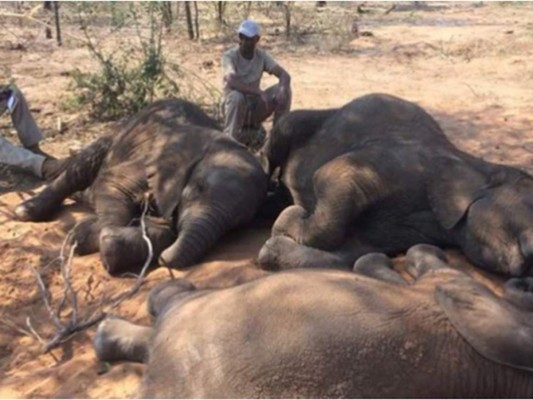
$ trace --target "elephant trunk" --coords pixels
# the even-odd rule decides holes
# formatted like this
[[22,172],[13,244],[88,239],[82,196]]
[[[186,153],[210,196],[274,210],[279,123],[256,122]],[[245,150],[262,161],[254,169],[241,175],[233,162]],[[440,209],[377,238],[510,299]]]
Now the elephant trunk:
[[178,238],[174,243],[163,251],[159,259],[160,264],[175,268],[186,268],[198,262],[201,258],[233,224],[229,217],[231,214],[216,209],[208,212],[194,212],[195,216],[190,216],[193,210],[188,210],[188,215],[183,215],[180,221],[179,226]]

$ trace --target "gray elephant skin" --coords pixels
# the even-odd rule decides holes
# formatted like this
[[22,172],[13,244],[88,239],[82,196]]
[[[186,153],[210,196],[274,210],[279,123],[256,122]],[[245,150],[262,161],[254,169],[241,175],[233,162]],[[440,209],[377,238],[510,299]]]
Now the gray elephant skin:
[[441,250],[429,245],[417,245],[407,252],[408,270],[415,282],[409,283],[391,268],[391,262],[384,254],[374,253],[363,256],[354,266],[354,271],[300,269],[276,273],[227,289],[217,290],[197,289],[187,280],[168,281],[153,289],[149,297],[149,310],[156,317],[153,328],[135,325],[119,318],[107,319],[99,326],[94,341],[96,355],[103,361],[127,360],[147,363],[140,393],[141,397],[208,398],[360,398],[500,398],[517,397],[530,398],[533,394],[533,278],[512,278],[507,284],[505,297],[500,297],[462,272],[449,267]]
[[145,231],[153,246],[153,260],[170,267],[183,268],[198,262],[225,232],[251,221],[266,195],[267,178],[256,158],[244,147],[221,132],[215,122],[193,103],[178,99],[168,99],[155,102],[129,120],[119,133],[102,137],[76,155],[63,173],[36,196],[24,202],[15,209],[15,214],[19,219],[36,221],[48,219],[59,209],[66,198],[76,192],[88,189],[95,214],[82,221],[73,229],[79,255],[99,251],[104,265],[112,275],[128,271],[138,272],[148,256],[148,245],[145,240],[140,219],[146,209]]
[[293,204],[281,213],[273,226],[272,235],[260,252],[258,259],[263,268],[275,270],[302,267],[324,267],[349,268],[357,258],[366,253],[375,251],[393,255],[405,251],[412,245],[423,243],[460,248],[474,264],[491,271],[512,276],[522,276],[533,266],[533,178],[519,169],[487,162],[459,150],[447,138],[435,120],[418,105],[390,95],[370,94],[356,99],[339,109],[323,110],[300,110],[291,112],[276,125],[261,151],[264,165],[272,175],[279,168],[279,180],[290,193]]

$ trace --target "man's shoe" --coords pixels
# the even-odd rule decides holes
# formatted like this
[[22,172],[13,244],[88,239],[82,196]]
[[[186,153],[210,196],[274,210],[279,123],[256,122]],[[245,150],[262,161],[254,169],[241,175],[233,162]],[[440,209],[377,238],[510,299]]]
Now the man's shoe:
[[55,160],[56,158],[43,151],[40,147],[39,144],[35,144],[35,145],[27,147],[25,148],[35,154],[41,155],[47,158],[47,159],[51,159]]

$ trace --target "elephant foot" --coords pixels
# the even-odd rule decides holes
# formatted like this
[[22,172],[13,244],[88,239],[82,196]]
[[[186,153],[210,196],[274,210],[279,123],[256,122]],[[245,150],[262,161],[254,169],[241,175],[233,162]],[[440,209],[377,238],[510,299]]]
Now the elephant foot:
[[17,219],[21,221],[30,221],[37,222],[50,220],[53,216],[60,208],[61,204],[54,204],[55,202],[41,195],[37,196],[27,200],[17,206],[14,210],[14,214]]
[[153,329],[148,327],[139,326],[119,318],[111,316],[100,323],[93,341],[93,345],[97,356],[100,361],[110,362],[123,361],[130,361],[143,363],[147,361],[151,339],[153,335]]
[[305,228],[305,220],[307,217],[307,211],[302,207],[298,205],[292,205],[283,210],[276,220],[272,228],[272,236],[286,236],[291,238],[298,243],[302,244],[307,244],[305,240],[306,229]]
[[[102,261],[107,271],[112,275],[117,275],[126,272],[140,273],[148,257],[148,245],[143,237],[141,228],[137,226],[132,226],[128,227],[106,227],[101,231],[99,239],[99,246]],[[163,250],[172,244],[175,239],[175,234],[165,225],[160,225],[147,221],[147,235],[152,245],[152,257],[150,261],[150,266],[156,265],[159,256]]]
[[449,268],[448,261],[445,253],[439,248],[435,246],[426,244],[419,244],[411,247],[406,253],[407,271],[413,278],[418,279],[429,271],[438,269]]
[[401,277],[401,275],[393,269],[393,264],[390,258],[382,253],[369,253],[359,258],[355,263],[353,269],[355,273],[393,284],[402,285],[406,285],[407,281]]
[[257,258],[257,262],[262,269],[273,271],[284,270],[298,268],[344,268],[345,266],[341,259],[333,254],[299,244],[291,238],[284,236],[277,236],[269,239],[262,247]]
[[74,229],[73,240],[77,243],[76,250],[76,254],[81,255],[91,254],[97,252],[99,248],[99,238],[100,228],[98,224],[98,218],[95,216],[90,216],[79,222]]
[[[100,232],[99,243],[100,253],[102,262],[107,271],[112,275],[118,275],[125,272],[140,273],[142,268],[145,263],[148,256],[148,245],[143,239],[140,227],[106,227]],[[155,258],[153,256],[151,262],[152,265]]]
[[183,279],[176,279],[160,283],[150,291],[148,299],[148,311],[152,316],[157,318],[166,307],[178,296],[185,293],[189,293],[197,289],[190,281]]

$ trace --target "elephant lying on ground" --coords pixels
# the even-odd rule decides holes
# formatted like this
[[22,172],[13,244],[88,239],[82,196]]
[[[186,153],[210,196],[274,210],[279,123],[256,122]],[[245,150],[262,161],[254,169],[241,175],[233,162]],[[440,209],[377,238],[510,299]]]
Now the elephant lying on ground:
[[36,221],[49,218],[69,195],[89,187],[96,215],[81,222],[74,230],[78,253],[85,254],[100,251],[103,263],[111,274],[132,271],[138,272],[148,255],[148,247],[143,237],[139,219],[147,205],[149,216],[146,220],[146,231],[153,244],[154,260],[172,267],[186,267],[198,261],[217,240],[230,229],[250,221],[266,195],[267,178],[256,158],[244,147],[218,130],[216,123],[194,104],[179,99],[171,99],[155,102],[130,120],[120,134],[106,136],[98,140],[75,156],[66,170],[40,193],[17,207],[14,214],[20,219]]
[[227,289],[219,290],[198,290],[187,280],[168,281],[153,289],[149,297],[149,310],[156,319],[153,328],[136,325],[120,319],[107,319],[99,326],[94,341],[97,356],[104,361],[128,360],[148,363],[142,383],[142,397],[177,398],[323,398],[369,398],[532,397],[533,387],[533,278],[513,279],[507,283],[507,299],[501,298],[462,272],[448,267],[444,253],[431,245],[417,245],[407,252],[408,271],[416,279],[412,285],[391,268],[391,261],[383,254],[375,253],[364,256],[353,266],[356,273],[328,270],[297,270],[281,272]]
[[515,168],[489,163],[459,150],[448,140],[435,120],[418,105],[389,95],[373,94],[358,98],[339,109],[317,111],[303,110],[292,112],[278,122],[262,149],[262,155],[271,175],[279,166],[281,183],[290,191],[294,204],[281,213],[273,226],[272,236],[259,253],[258,262],[268,269],[329,266],[349,268],[357,258],[366,253],[376,251],[391,255],[401,252],[418,243],[460,247],[473,263],[489,270],[514,276],[524,275],[533,264],[533,177]]

